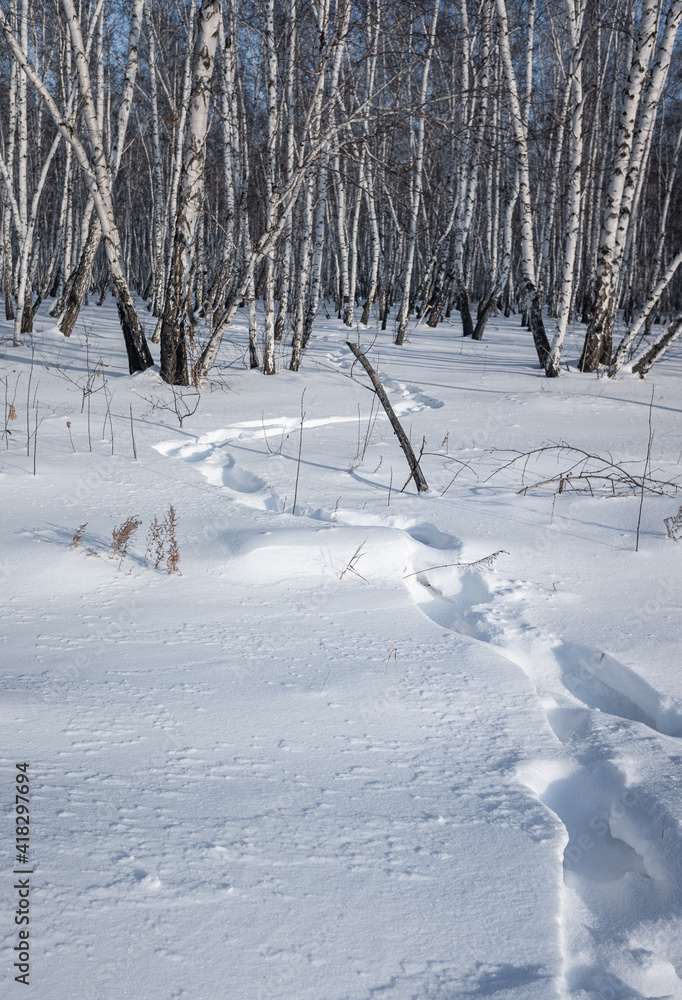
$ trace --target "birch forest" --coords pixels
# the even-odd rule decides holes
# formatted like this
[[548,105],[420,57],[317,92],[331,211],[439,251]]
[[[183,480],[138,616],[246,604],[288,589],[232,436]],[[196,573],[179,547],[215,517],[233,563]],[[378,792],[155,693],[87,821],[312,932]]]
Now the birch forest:
[[584,340],[579,370],[616,375],[626,362],[642,377],[682,331],[682,197],[678,166],[682,144],[682,70],[678,40],[682,0],[99,0],[1,0],[0,210],[0,279],[15,346],[29,335],[42,302],[66,338],[72,334],[85,298],[115,297],[131,374],[153,364],[140,316],[146,309],[161,349],[161,377],[170,384],[202,386],[237,310],[249,315],[249,365],[274,375],[276,350],[296,372],[320,314],[328,313],[354,331],[363,325],[386,330],[409,352],[408,321],[433,327],[459,313],[452,335],[480,339],[497,309],[525,324],[547,378],[560,375],[566,332],[579,326]]

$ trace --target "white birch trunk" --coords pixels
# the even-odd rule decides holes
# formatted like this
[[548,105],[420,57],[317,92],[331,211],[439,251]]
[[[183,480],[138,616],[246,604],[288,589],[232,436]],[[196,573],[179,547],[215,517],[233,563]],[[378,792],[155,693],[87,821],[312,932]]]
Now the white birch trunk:
[[417,136],[414,167],[412,177],[412,193],[403,292],[403,299],[398,318],[398,327],[395,341],[396,345],[403,345],[410,312],[410,294],[417,238],[417,225],[422,194],[423,176],[426,104],[429,75],[439,14],[439,0],[435,0],[433,13],[427,36],[427,47],[422,75]]
[[[295,157],[295,75],[297,51],[297,21],[296,0],[290,0],[288,14],[288,55],[286,75],[286,112],[287,116],[285,180],[288,185],[293,177]],[[284,333],[291,291],[293,250],[293,220],[291,214],[287,220],[284,231],[282,253],[282,270],[281,293],[278,315],[275,325],[275,339],[280,341]]]
[[[500,53],[510,100],[511,122],[515,142],[519,176],[519,198],[521,209],[521,260],[524,285],[524,296],[539,363],[544,367],[550,348],[545,332],[536,281],[536,275],[530,183],[530,170],[527,139],[526,113],[521,108],[509,41],[509,26],[505,0],[495,0],[499,30]],[[527,77],[526,86],[530,87],[531,79]],[[526,93],[526,106],[530,99]]]
[[4,13],[0,9],[0,26],[13,53],[40,95],[60,132],[72,146],[95,204],[104,233],[106,250],[116,294],[118,309],[127,350],[130,371],[143,370],[153,364],[121,265],[120,239],[113,212],[108,171],[102,158],[101,135],[97,135],[93,103],[86,57],[80,27],[72,0],[62,0],[68,22],[80,82],[82,103],[92,147],[92,162],[68,119],[64,119],[48,90],[29,62],[11,30]]
[[635,49],[623,96],[623,103],[619,118],[614,159],[611,168],[602,222],[596,278],[594,311],[588,327],[580,363],[581,371],[594,372],[599,365],[610,361],[615,292],[614,255],[623,194],[631,156],[635,124],[649,64],[656,40],[659,8],[655,0],[644,0]]
[[193,331],[190,278],[196,249],[195,245],[199,213],[203,210],[203,186],[205,163],[205,151],[212,81],[221,15],[221,0],[203,0],[199,15],[192,64],[192,84],[187,137],[184,150],[170,270],[167,284],[161,330],[161,378],[173,385],[189,385],[186,332],[192,349]]
[[585,8],[583,0],[566,0],[571,47],[571,61],[569,73],[570,94],[573,107],[569,137],[569,166],[568,189],[566,193],[567,222],[562,263],[562,275],[556,324],[549,357],[546,361],[545,368],[547,377],[557,377],[560,371],[560,360],[570,312],[573,290],[576,251],[580,226],[582,161],[583,155],[583,117],[584,103],[582,77],[583,57],[582,26]]
[[[278,119],[277,106],[277,78],[278,68],[274,34],[274,0],[266,0],[265,22],[267,126],[267,140],[265,184],[266,216],[265,220],[266,232],[272,228],[273,218],[273,191],[276,179],[276,148]],[[274,300],[274,272],[272,255],[268,255],[265,261],[263,374],[270,375],[275,374],[275,325]]]
[[[92,219],[94,203],[91,197],[87,203],[81,227],[80,255],[77,267],[70,279],[64,295],[64,300],[59,328],[64,336],[70,336],[80,311],[81,305],[91,279],[92,268],[102,234],[102,228],[98,218]],[[146,0],[135,0],[131,16],[128,44],[128,49],[121,104],[119,109],[117,131],[111,155],[111,178],[110,185],[112,189],[118,172],[130,114],[139,64],[138,51],[144,8]],[[101,155],[106,162],[104,147],[104,114],[105,110],[103,70],[103,61],[100,56],[96,61],[98,72],[97,104],[95,111],[95,122],[101,138]],[[101,13],[97,18],[96,45],[101,48],[102,40]],[[84,54],[88,57],[88,45]]]
[[660,300],[661,296],[670,283],[682,262],[682,251],[680,251],[670,263],[665,273],[657,283],[649,295],[646,301],[633,321],[627,333],[620,342],[612,363],[608,371],[609,377],[614,377],[623,365],[628,352],[642,328]]
[[647,346],[632,362],[629,367],[632,372],[644,378],[654,363],[661,358],[682,333],[682,315],[678,315],[672,322],[666,331],[661,334],[655,341]]
[[156,45],[153,31],[149,31],[149,65],[152,117],[153,183],[154,199],[153,224],[154,231],[153,250],[153,289],[151,307],[152,315],[157,316],[161,315],[165,280],[165,260],[164,247],[166,232],[166,216],[163,196],[164,192],[161,140],[158,95],[156,56]]

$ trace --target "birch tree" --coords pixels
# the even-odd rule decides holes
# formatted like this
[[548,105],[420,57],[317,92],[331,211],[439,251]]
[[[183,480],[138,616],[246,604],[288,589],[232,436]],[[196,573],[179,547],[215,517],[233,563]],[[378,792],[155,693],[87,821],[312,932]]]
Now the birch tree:
[[107,256],[131,373],[148,368],[153,363],[121,264],[121,241],[116,223],[111,192],[111,177],[105,161],[102,132],[97,121],[86,54],[78,17],[72,0],[61,0],[67,21],[78,79],[90,154],[86,150],[68,119],[64,117],[46,86],[33,68],[20,44],[12,32],[4,12],[0,11],[0,22],[5,38],[17,61],[33,84],[61,133],[72,145],[95,205],[103,232]]
[[187,339],[193,348],[194,320],[191,305],[191,289],[190,278],[195,250],[198,217],[203,208],[203,184],[205,164],[205,151],[212,82],[221,15],[221,0],[203,0],[199,11],[192,67],[192,82],[187,136],[184,148],[177,209],[174,225],[173,249],[161,328],[161,377],[172,385],[189,385]]
[[634,130],[638,109],[657,35],[659,6],[656,0],[644,0],[640,17],[636,44],[624,90],[618,124],[615,153],[611,166],[601,227],[593,310],[586,336],[580,363],[581,371],[594,371],[600,363],[610,363],[612,326],[615,306],[615,288],[614,257],[619,218],[632,147]]
[[[496,0],[496,10],[498,23],[500,54],[505,77],[510,108],[510,116],[517,158],[519,187],[519,202],[521,210],[521,263],[524,286],[524,298],[536,350],[541,366],[545,366],[550,350],[543,323],[542,308],[536,283],[535,260],[531,198],[530,166],[527,139],[527,115],[522,112],[517,82],[510,49],[510,31],[505,0]],[[530,37],[528,46],[530,62],[532,43]]]

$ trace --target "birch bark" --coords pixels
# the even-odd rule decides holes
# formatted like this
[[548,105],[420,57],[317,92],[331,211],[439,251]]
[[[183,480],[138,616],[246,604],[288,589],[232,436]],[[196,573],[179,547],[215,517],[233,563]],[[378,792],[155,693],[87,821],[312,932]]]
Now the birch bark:
[[[532,209],[530,191],[530,169],[527,139],[527,121],[520,104],[518,88],[511,55],[509,36],[509,25],[505,0],[496,0],[500,53],[506,81],[510,105],[511,124],[513,132],[519,173],[519,199],[521,210],[521,267],[524,284],[524,297],[530,325],[540,365],[544,367],[551,348],[544,329],[541,305],[536,283]],[[528,78],[526,84],[528,89],[531,82]]]
[[[112,189],[118,172],[130,114],[139,64],[138,53],[139,40],[146,0],[135,0],[131,17],[126,68],[121,104],[119,109],[117,133],[111,156],[111,172],[110,185]],[[85,293],[90,282],[94,260],[102,237],[102,224],[96,215],[89,225],[87,236],[81,245],[81,252],[77,268],[70,280],[65,296],[59,328],[64,336],[70,336],[77,320]],[[103,137],[104,96],[102,79],[98,88],[98,107],[94,113],[96,125],[100,135],[101,156],[106,159]],[[88,224],[93,205],[89,203],[84,220],[84,233]],[[69,9],[73,6],[72,0],[68,0]],[[102,65],[99,59],[98,67]]]
[[583,148],[583,118],[584,102],[582,76],[583,60],[583,41],[581,37],[585,6],[584,0],[566,0],[571,50],[569,77],[572,111],[569,139],[569,165],[568,188],[566,193],[567,221],[562,262],[562,275],[555,331],[552,341],[550,353],[545,362],[546,377],[558,377],[560,370],[560,360],[570,312],[573,290],[576,252],[580,227],[581,201],[582,191],[581,187]]
[[634,128],[647,71],[656,40],[659,8],[655,0],[644,0],[634,53],[624,90],[622,108],[619,116],[614,159],[612,163],[601,226],[593,311],[587,331],[580,362],[580,370],[586,372],[596,371],[600,363],[609,363],[615,301],[614,256],[619,219],[632,148]]
[[407,244],[407,256],[405,264],[402,305],[398,317],[398,327],[395,341],[396,345],[403,345],[410,313],[410,294],[417,239],[417,224],[421,202],[423,182],[424,148],[426,121],[426,105],[429,75],[433,52],[439,12],[439,0],[435,0],[432,18],[427,35],[427,46],[422,74],[414,167],[412,179],[412,193]]
[[192,63],[192,83],[187,136],[184,149],[177,210],[174,222],[174,239],[161,328],[161,378],[173,385],[189,385],[187,345],[187,333],[192,347],[193,325],[190,278],[195,250],[198,217],[203,208],[203,186],[205,163],[205,152],[211,89],[221,16],[221,0],[203,0],[198,17],[197,32]]

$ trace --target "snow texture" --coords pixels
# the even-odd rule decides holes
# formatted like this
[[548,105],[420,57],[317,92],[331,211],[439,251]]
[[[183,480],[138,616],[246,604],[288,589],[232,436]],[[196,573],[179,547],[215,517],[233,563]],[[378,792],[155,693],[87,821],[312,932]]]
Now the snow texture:
[[[569,372],[545,381],[519,317],[491,320],[483,344],[461,340],[458,324],[413,330],[403,349],[372,328],[358,332],[417,451],[426,437],[422,465],[430,490],[417,496],[397,441],[382,411],[371,418],[367,379],[344,345],[349,332],[334,320],[320,324],[300,371],[268,378],[242,367],[247,334],[241,312],[195,414],[178,424],[157,368],[129,377],[113,305],[87,307],[70,341],[40,312],[28,412],[38,423],[36,458],[26,455],[26,405],[31,349],[5,347],[1,373],[17,415],[0,459],[2,498],[2,753],[6,776],[1,834],[5,861],[4,996],[14,995],[11,899],[12,764],[31,761],[31,973],[34,996],[56,1000],[216,1000],[377,1000],[682,998],[682,680],[679,661],[681,547],[666,536],[662,519],[676,512],[680,498],[644,495],[639,551],[634,550],[640,496],[558,492],[554,482],[520,495],[522,469],[499,470],[510,453],[560,441],[643,468],[653,381],[653,471],[666,481],[679,474],[682,349],[671,350],[646,383],[628,376],[615,381]],[[173,505],[178,517],[179,576],[144,562],[146,532]],[[123,561],[111,558],[111,531],[134,514],[143,521]],[[562,459],[548,451],[525,471],[526,485],[558,475]],[[91,452],[87,428],[85,333],[95,391],[90,397]],[[577,328],[567,340],[566,356],[577,358],[583,334]],[[501,549],[492,567],[467,566]],[[130,405],[138,457],[131,454]]]

